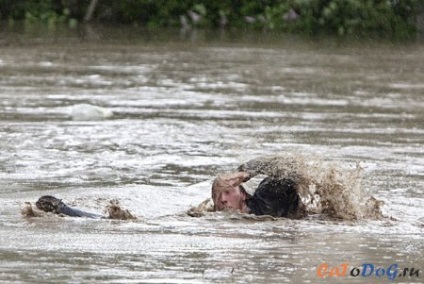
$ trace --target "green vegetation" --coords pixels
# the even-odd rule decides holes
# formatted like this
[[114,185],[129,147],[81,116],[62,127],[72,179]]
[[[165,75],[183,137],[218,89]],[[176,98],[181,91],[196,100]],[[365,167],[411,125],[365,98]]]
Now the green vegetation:
[[[12,24],[16,21],[22,20],[29,24],[37,22],[51,26],[59,24],[65,24],[72,28],[85,21],[90,21],[102,23],[116,23],[150,27],[248,28],[307,34],[368,35],[406,37],[415,34],[415,14],[419,0],[219,0],[90,0],[0,0],[0,19]],[[90,11],[90,3],[94,9]]]

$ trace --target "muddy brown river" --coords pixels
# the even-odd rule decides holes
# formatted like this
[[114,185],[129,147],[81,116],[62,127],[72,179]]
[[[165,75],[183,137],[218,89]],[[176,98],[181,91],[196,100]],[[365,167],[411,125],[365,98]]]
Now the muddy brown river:
[[[61,32],[1,31],[0,60],[0,283],[323,283],[388,283],[424,283],[424,43],[343,42],[329,39],[306,40],[294,37],[247,33],[242,34],[167,31],[147,32],[139,30],[97,28],[81,32]],[[216,175],[236,169],[238,165],[252,158],[285,153],[331,162],[348,169],[359,163],[363,169],[362,190],[383,202],[384,219],[336,220],[314,216],[301,220],[255,220],[225,213],[213,213],[197,218],[186,216],[185,211],[209,197],[211,182]],[[24,218],[19,207],[24,201],[35,202],[42,194],[61,197],[66,203],[87,211],[102,214],[109,200],[116,199],[139,219],[123,221],[62,217]]]

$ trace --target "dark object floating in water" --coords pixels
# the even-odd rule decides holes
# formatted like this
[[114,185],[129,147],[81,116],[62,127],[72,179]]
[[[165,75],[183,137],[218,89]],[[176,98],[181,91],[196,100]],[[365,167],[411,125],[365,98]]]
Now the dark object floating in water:
[[46,195],[39,198],[35,205],[35,209],[30,202],[25,202],[21,209],[23,215],[28,217],[32,217],[43,216],[40,212],[52,213],[61,216],[79,217],[83,217],[95,219],[117,219],[121,220],[134,219],[138,219],[128,211],[121,208],[117,200],[111,200],[107,207],[107,211],[110,216],[105,216],[93,213],[83,211],[69,206],[65,204],[62,200],[57,198],[53,196]]
[[67,206],[62,200],[57,198],[53,196],[46,195],[39,198],[36,204],[37,208],[46,212],[51,212],[55,214],[62,214],[67,216],[76,217],[83,217],[99,219],[104,217],[97,214],[87,212],[74,208]]

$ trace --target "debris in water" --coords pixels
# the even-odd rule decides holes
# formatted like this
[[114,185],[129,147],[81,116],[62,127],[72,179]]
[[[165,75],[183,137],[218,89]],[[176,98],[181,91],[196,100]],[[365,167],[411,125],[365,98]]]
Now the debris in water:
[[119,201],[115,199],[110,201],[106,208],[109,215],[108,218],[111,219],[127,220],[134,219],[138,219],[133,215],[127,210],[120,207],[119,202]]

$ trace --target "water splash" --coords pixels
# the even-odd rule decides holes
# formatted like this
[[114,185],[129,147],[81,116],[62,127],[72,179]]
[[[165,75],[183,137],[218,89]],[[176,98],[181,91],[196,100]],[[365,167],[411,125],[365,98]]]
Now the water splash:
[[326,214],[330,217],[348,220],[371,219],[381,219],[383,216],[381,209],[383,202],[367,194],[362,186],[363,169],[358,163],[354,169],[347,168],[337,164],[324,161],[322,159],[298,154],[286,154],[282,155],[269,156],[251,160],[239,167],[240,170],[249,172],[252,176],[263,174],[271,177],[280,178],[292,178],[298,185],[298,192],[302,199],[308,213],[313,213]]

